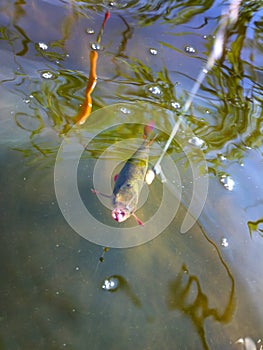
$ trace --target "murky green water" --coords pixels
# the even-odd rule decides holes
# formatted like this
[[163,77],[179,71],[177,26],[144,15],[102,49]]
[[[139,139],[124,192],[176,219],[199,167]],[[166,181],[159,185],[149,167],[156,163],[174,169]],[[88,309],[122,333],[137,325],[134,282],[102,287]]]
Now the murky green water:
[[[205,142],[204,153],[209,172],[209,191],[204,209],[197,223],[185,235],[179,232],[186,210],[183,205],[163,233],[149,243],[128,249],[111,249],[103,254],[103,248],[79,236],[66,222],[57,203],[54,187],[54,168],[57,152],[65,134],[73,125],[73,120],[83,100],[89,69],[90,44],[95,42],[107,8],[112,14],[104,30],[97,68],[98,82],[92,95],[94,111],[122,101],[131,112],[140,100],[157,109],[161,107],[173,112],[175,120],[186,99],[212,47],[223,4],[219,1],[146,2],[140,1],[93,2],[71,1],[10,1],[0,0],[0,96],[1,228],[0,349],[24,349],[241,349],[242,345],[234,343],[240,338],[249,337],[261,348],[263,333],[262,291],[263,287],[262,221],[263,198],[262,127],[262,50],[263,11],[261,2],[244,1],[241,6],[238,22],[228,33],[223,57],[208,75],[185,119],[194,134]],[[103,150],[122,138],[138,137],[136,128],[124,129],[113,128],[98,136],[81,160],[79,168],[79,188],[84,202],[96,217],[109,224],[111,212],[94,197],[86,195],[92,186],[92,172],[97,159]],[[169,151],[184,179],[183,204],[192,196],[187,164],[175,141]],[[151,185],[149,199],[137,214],[144,218],[156,210],[161,184]],[[117,276],[119,288],[113,293],[102,290],[103,281],[111,276]],[[233,191],[226,189],[223,183],[230,176],[234,182]],[[165,133],[157,137],[158,146],[163,148],[166,138]],[[162,125],[171,125],[171,119],[161,120]],[[158,149],[153,147],[153,160],[157,157]],[[109,124],[114,123],[114,116],[110,116]]]

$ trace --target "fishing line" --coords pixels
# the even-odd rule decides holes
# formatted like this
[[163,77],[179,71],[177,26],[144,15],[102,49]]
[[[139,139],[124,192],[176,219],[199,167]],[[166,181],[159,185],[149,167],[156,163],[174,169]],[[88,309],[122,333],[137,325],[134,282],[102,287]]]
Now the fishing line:
[[110,248],[107,247],[103,247],[103,251],[100,257],[99,258],[97,263],[96,266],[94,273],[94,278],[96,275],[99,267],[105,260],[104,255],[108,252]]
[[180,126],[184,121],[183,117],[188,111],[199,89],[205,78],[207,73],[214,67],[215,61],[221,58],[225,41],[226,32],[229,26],[235,24],[238,18],[238,13],[241,0],[232,0],[227,8],[222,11],[221,18],[219,24],[219,28],[216,37],[214,45],[211,53],[204,68],[200,72],[195,83],[192,88],[190,92],[190,96],[187,100],[183,108],[182,112],[173,128],[169,138],[166,143],[162,152],[159,158],[153,168],[148,170],[146,177],[146,183],[151,184],[155,177],[155,175],[160,175],[162,182],[166,182],[166,178],[162,170],[161,166],[161,162],[167,151]]

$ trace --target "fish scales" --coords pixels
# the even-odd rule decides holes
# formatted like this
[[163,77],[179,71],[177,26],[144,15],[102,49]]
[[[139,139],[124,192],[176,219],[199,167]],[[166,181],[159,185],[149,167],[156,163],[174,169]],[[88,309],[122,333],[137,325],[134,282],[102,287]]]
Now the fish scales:
[[146,173],[148,166],[149,150],[148,141],[144,141],[138,149],[127,161],[118,176],[113,190],[113,196],[114,194],[113,203],[114,206],[121,205],[128,205],[128,206],[132,213],[135,210],[138,203],[140,193],[143,186]]
[[132,215],[140,225],[144,225],[137,217],[135,213],[138,203],[140,194],[145,180],[145,176],[148,168],[149,150],[150,141],[146,139],[147,135],[145,130],[144,138],[146,138],[141,145],[136,151],[126,162],[118,176],[116,180],[115,185],[113,191],[113,198],[112,202],[114,208],[112,212],[112,216],[116,221],[121,222],[125,220]]

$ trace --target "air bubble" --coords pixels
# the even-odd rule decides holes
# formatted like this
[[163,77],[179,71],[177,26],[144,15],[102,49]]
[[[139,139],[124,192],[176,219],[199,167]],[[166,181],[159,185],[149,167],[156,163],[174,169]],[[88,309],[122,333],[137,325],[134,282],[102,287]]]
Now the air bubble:
[[87,34],[91,35],[95,33],[95,30],[91,28],[87,28],[86,31]]
[[29,104],[31,102],[31,98],[29,97],[25,97],[24,99],[23,97],[23,102],[27,104]]
[[188,140],[189,143],[195,146],[200,148],[201,149],[206,149],[207,147],[205,141],[200,138],[196,136],[195,136]]
[[240,338],[234,343],[238,344],[242,344],[243,345],[243,349],[246,350],[256,350],[257,348],[257,347],[253,339],[249,337],[244,337],[246,338]]
[[101,51],[103,49],[101,45],[98,43],[92,43],[91,45],[91,49],[95,51]]
[[119,286],[119,281],[117,277],[114,277],[112,276],[108,278],[103,281],[102,288],[103,289],[107,291],[111,291],[112,292],[117,290]]
[[180,103],[178,102],[172,102],[171,105],[174,109],[180,109],[181,107]]
[[161,89],[157,86],[151,86],[150,88],[149,86],[149,90],[148,88],[149,92],[151,92],[153,95],[158,96],[159,94],[159,97],[162,93]]
[[197,51],[194,47],[190,46],[185,46],[184,48],[185,52],[189,53],[190,54],[196,54],[197,52]]
[[227,238],[222,238],[221,242],[221,246],[226,247],[230,246],[229,245]]
[[38,45],[40,49],[44,50],[44,51],[48,49],[48,45],[42,42],[39,42]]
[[54,77],[53,73],[49,71],[44,71],[46,72],[42,72],[41,75],[44,79],[52,79]]
[[120,110],[123,114],[129,114],[132,112],[130,110],[124,107],[121,107]]
[[215,39],[215,36],[213,35],[205,35],[202,37],[206,40],[207,40],[211,41]]
[[158,52],[157,49],[153,48],[149,48],[149,51],[151,55],[157,55]]
[[108,2],[108,6],[112,7],[113,8],[123,8],[127,7],[128,4],[129,3],[124,0],[119,0],[117,1],[110,1]]
[[220,179],[220,181],[227,190],[232,191],[234,187],[235,183],[233,179],[230,177],[232,176],[222,175]]

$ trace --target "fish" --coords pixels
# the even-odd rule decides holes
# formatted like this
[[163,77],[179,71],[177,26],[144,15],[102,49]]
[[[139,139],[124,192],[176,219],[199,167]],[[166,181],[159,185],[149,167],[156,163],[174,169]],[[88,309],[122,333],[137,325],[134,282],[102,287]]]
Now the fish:
[[115,184],[113,189],[112,204],[113,204],[112,217],[116,222],[125,222],[129,217],[133,216],[138,224],[143,226],[143,222],[137,217],[135,213],[138,203],[140,194],[145,181],[145,177],[148,169],[149,152],[150,146],[153,142],[156,136],[150,140],[149,137],[154,127],[154,123],[152,121],[144,127],[143,142],[131,157],[126,162],[120,172],[115,178]]

